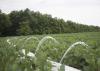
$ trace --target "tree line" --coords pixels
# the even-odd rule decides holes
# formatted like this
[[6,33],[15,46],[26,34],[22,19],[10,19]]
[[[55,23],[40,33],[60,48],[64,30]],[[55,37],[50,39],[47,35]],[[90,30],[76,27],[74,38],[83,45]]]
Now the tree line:
[[96,26],[91,26],[85,25],[71,21],[72,20],[63,21],[65,20],[55,17],[53,18],[52,16],[47,14],[43,14],[37,11],[37,12],[32,11],[27,8],[28,9],[17,11],[12,11],[8,14],[4,13],[0,10],[0,36],[9,36],[22,35],[26,35],[41,34],[54,34],[58,33],[56,34],[61,33],[71,33],[86,32],[95,32],[100,31],[100,27]]

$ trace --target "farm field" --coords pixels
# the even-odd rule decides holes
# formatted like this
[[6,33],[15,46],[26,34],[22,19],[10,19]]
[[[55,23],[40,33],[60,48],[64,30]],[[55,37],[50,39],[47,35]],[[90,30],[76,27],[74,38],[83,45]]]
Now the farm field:
[[[4,37],[0,37],[0,71],[50,71],[51,67],[51,64],[48,62],[46,61],[49,60],[54,61],[59,63],[66,50],[74,43],[79,41],[83,42],[88,45],[87,47],[82,45],[77,45],[71,50],[70,50],[68,54],[67,53],[64,59],[63,58],[62,64],[63,64],[79,69],[83,71],[100,71],[100,32],[86,32],[82,33],[78,33],[62,34],[38,35],[20,36]],[[36,56],[38,58],[31,58],[28,56],[27,55],[28,52],[36,53]],[[53,38],[55,40],[48,39],[44,41],[43,42],[43,43],[40,43],[41,41],[42,38],[46,36],[49,36]],[[25,54],[20,51],[23,49],[25,49]],[[37,52],[36,51],[36,50],[38,47],[40,47]],[[65,71],[62,69],[58,71]],[[54,40],[58,41],[57,42],[56,44]],[[39,43],[42,44],[39,46]]]

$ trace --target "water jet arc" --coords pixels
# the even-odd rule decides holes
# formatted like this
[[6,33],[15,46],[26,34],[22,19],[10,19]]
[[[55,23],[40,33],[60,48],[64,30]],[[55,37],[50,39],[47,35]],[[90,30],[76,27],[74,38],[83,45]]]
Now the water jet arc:
[[83,42],[79,41],[80,42],[76,42],[71,45],[66,51],[60,61],[61,64],[64,58],[65,58],[66,54],[69,54],[67,53],[77,45],[81,45],[86,46],[87,49],[88,45]]
[[36,37],[30,37],[26,39],[22,47],[23,48],[27,42],[27,41],[31,39],[34,39],[38,41],[40,40]]
[[36,54],[40,47],[45,41],[49,39],[53,40],[57,45],[58,43],[58,41],[54,38],[50,36],[46,36],[42,38],[39,43],[36,49],[35,54]]

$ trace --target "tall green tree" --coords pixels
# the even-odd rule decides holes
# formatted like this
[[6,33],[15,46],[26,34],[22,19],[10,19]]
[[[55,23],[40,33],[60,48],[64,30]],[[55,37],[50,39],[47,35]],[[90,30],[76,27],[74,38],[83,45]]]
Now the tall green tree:
[[30,29],[29,22],[27,21],[25,22],[21,22],[18,30],[17,29],[17,34],[20,35],[30,35],[32,32],[31,27]]
[[[30,31],[29,31],[26,30],[27,33],[20,33],[20,35],[37,34],[49,34],[64,33],[72,33],[83,32],[87,32],[100,31],[100,27],[96,26],[91,26],[85,25],[71,21],[72,20],[65,21],[62,19],[55,17],[54,18],[50,15],[46,14],[41,14],[43,13],[37,12],[31,11],[31,10],[27,8],[28,9],[17,11],[12,11],[11,13],[7,14],[5,14],[0,11],[0,34],[3,35],[18,35],[19,30],[20,32],[22,31],[22,27],[25,28],[26,28],[26,25],[28,29],[29,30],[30,28],[31,32],[30,34]],[[26,24],[24,23],[27,23],[27,25]]]
[[3,36],[9,34],[8,32],[7,32],[9,27],[11,26],[11,22],[8,15],[4,14],[5,13],[0,12],[0,36]]

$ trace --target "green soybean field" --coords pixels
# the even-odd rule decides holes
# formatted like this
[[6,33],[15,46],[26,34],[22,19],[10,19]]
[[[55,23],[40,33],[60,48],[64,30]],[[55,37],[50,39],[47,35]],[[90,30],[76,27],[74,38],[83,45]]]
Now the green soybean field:
[[[86,32],[82,33],[77,33],[59,34],[50,34],[38,35],[20,36],[16,36],[4,37],[0,37],[0,71],[51,71],[52,66],[50,62],[47,61],[49,60],[54,61],[60,63],[60,61],[64,54],[70,46],[77,42],[84,42],[84,43],[89,46],[84,46],[80,44],[75,46],[74,47],[74,48],[69,51],[65,56],[61,64],[66,65],[73,67],[82,71],[100,71],[100,32]],[[35,54],[35,58],[27,55],[29,52],[33,52],[31,53]],[[52,37],[53,40],[45,38],[45,42],[43,39],[44,37]],[[59,69],[59,71],[64,71],[63,69]],[[37,49],[38,48],[40,49]]]

